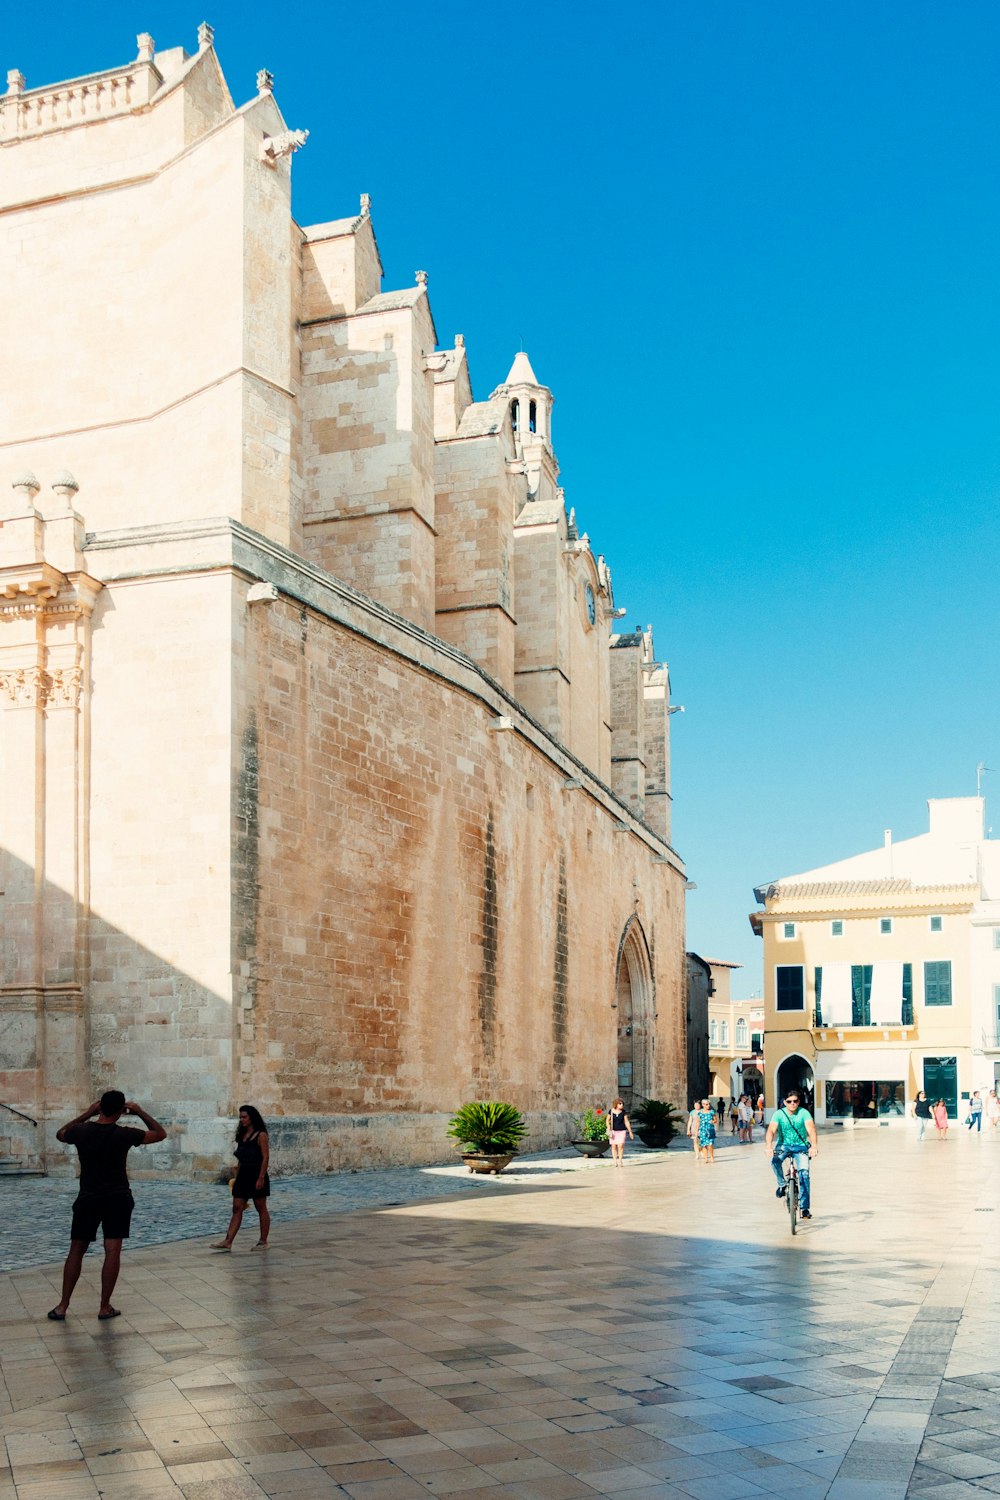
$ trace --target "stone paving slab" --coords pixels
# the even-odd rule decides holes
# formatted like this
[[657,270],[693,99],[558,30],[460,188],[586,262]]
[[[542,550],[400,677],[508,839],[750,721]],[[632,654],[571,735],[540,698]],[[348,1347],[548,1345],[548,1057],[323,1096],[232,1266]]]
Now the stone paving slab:
[[[601,1162],[558,1171],[524,1162],[517,1182],[469,1186],[458,1172],[427,1194],[424,1173],[409,1172],[410,1193],[394,1207],[363,1206],[277,1220],[272,1251],[213,1256],[199,1240],[129,1248],[119,1289],[120,1320],[96,1323],[98,1258],[90,1256],[65,1325],[44,1320],[58,1289],[58,1260],[0,1277],[0,1500],[123,1499],[164,1495],[216,1500],[266,1495],[408,1500],[425,1493],[457,1500],[575,1500],[615,1494],[617,1500],[737,1500],[762,1494],[808,1500],[942,1500],[1000,1492],[1000,1378],[995,1303],[1000,1267],[991,1216],[977,1213],[1000,1195],[1000,1148],[988,1139],[919,1145],[899,1131],[824,1138],[815,1173],[816,1218],[793,1241],[760,1149],[724,1151],[713,1169],[674,1149],[618,1172]],[[359,1183],[359,1193],[386,1194],[386,1181]],[[42,1182],[38,1213],[56,1207]]]

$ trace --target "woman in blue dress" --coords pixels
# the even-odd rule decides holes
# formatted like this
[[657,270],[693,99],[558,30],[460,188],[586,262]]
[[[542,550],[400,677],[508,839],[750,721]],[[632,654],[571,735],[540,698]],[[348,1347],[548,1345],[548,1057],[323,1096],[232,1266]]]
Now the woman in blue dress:
[[701,1100],[701,1105],[698,1115],[698,1147],[702,1151],[704,1160],[714,1164],[714,1146],[716,1135],[715,1114],[709,1099]]

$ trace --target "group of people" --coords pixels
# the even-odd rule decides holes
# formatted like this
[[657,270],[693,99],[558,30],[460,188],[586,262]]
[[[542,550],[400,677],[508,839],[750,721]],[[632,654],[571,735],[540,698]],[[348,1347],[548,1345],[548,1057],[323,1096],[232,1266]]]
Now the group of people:
[[[940,1098],[933,1102],[928,1099],[925,1091],[919,1091],[911,1111],[917,1123],[917,1140],[922,1141],[925,1137],[928,1122],[933,1122],[936,1137],[939,1141],[947,1139],[949,1127],[949,1116],[945,1100]],[[981,1134],[984,1112],[992,1133],[1000,1126],[1000,1097],[996,1088],[990,1090],[985,1101],[980,1090],[974,1091],[969,1101],[964,1123],[970,1132],[974,1129]]]
[[759,1094],[756,1098],[744,1093],[737,1099],[733,1098],[730,1103],[730,1112],[731,1134],[736,1134],[741,1142],[749,1144],[753,1143],[753,1131],[755,1126],[764,1126],[764,1107],[763,1096]]
[[[167,1129],[120,1090],[108,1090],[76,1118],[57,1131],[57,1140],[76,1147],[80,1162],[79,1193],[73,1205],[69,1252],[64,1265],[60,1301],[47,1313],[50,1321],[64,1322],[89,1247],[101,1232],[105,1241],[98,1319],[103,1321],[121,1316],[111,1300],[119,1274],[123,1241],[129,1237],[134,1202],[127,1175],[127,1157],[131,1149],[164,1141]],[[218,1252],[231,1250],[249,1202],[253,1201],[259,1219],[259,1238],[254,1250],[267,1250],[270,1223],[267,1200],[270,1193],[268,1132],[264,1120],[253,1105],[240,1105],[234,1145],[237,1169],[231,1183],[233,1212],[224,1238],[210,1247]],[[119,1125],[122,1115],[134,1116],[143,1123],[144,1131]]]

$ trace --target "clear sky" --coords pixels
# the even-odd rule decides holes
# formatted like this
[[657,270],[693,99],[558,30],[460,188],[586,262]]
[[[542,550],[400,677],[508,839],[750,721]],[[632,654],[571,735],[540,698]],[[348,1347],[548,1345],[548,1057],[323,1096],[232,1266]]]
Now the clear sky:
[[675,844],[690,868],[689,947],[748,966],[733,979],[737,997],[760,988],[760,950],[747,925],[754,884],[845,856],[925,829],[925,797],[974,794],[979,760],[998,769],[983,779],[1000,819],[1000,674],[998,670],[1000,434],[1000,5],[985,0],[670,0],[614,6],[579,0],[496,6],[391,0],[365,6],[107,0],[100,6],[7,6],[0,28],[0,65],[22,69],[31,87],[128,61],[138,30],[193,50],[199,20],[215,24],[217,50],[238,104],[253,94],[256,68],[270,67],[288,125],[312,132],[294,164],[295,215],[304,225],[351,213],[368,191],[390,289],[425,267],[441,342],[465,334],[477,397],[489,395],[523,340],[539,377],[555,391],[554,437],[570,505],[609,564],[628,626],[650,622],[684,714],[673,717]]

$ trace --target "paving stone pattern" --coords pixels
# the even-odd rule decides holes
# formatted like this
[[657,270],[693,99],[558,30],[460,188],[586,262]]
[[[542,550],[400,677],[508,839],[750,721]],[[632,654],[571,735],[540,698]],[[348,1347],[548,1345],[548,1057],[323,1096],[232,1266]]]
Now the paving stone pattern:
[[0,1281],[0,1420],[7,1460],[0,1459],[0,1500],[124,1500],[171,1495],[196,1500],[345,1495],[354,1500],[414,1500],[425,1493],[457,1500],[563,1500],[614,1495],[619,1500],[752,1500],[758,1496],[842,1500],[948,1500],[1000,1491],[999,1261],[993,1210],[1000,1185],[1000,1141],[963,1137],[921,1145],[902,1131],[824,1137],[814,1178],[816,1219],[793,1241],[761,1147],[721,1150],[715,1167],[696,1165],[688,1151],[634,1159],[624,1172],[603,1163],[460,1192],[414,1197],[395,1208],[358,1208],[278,1224],[272,1250],[250,1254],[251,1232],[233,1255],[212,1255],[203,1239],[129,1250],[116,1300],[124,1315],[110,1324],[96,1322],[98,1257],[90,1257],[65,1325],[44,1320],[58,1292],[58,1262],[11,1272]]

